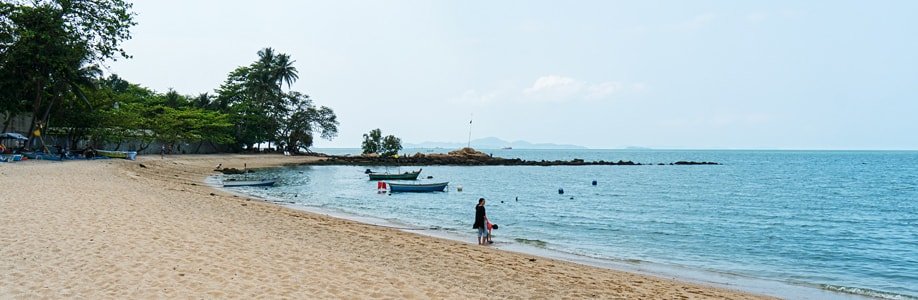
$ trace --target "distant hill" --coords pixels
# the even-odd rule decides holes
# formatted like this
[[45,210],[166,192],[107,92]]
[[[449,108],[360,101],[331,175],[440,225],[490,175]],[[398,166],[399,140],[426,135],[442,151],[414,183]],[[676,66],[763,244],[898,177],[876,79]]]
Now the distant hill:
[[[485,138],[475,139],[471,141],[471,147],[478,149],[499,149],[507,147],[511,147],[515,149],[588,149],[585,147],[576,145],[564,144],[542,143],[532,143],[525,141],[507,141],[494,137],[487,137]],[[437,148],[456,149],[464,147],[468,144],[464,143],[441,142],[424,142],[416,144],[410,143],[405,143],[405,148]]]

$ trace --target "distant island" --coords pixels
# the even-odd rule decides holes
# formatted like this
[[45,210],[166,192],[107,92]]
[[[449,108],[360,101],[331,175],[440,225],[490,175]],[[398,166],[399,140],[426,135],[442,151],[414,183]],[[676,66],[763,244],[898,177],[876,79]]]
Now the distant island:
[[[478,149],[503,149],[507,148],[518,149],[587,149],[589,148],[577,145],[546,143],[533,143],[525,141],[514,141],[512,142],[493,137],[478,138],[471,141],[471,147]],[[440,148],[453,149],[466,147],[468,143],[444,142],[423,142],[418,144],[410,143],[405,143],[405,148]]]

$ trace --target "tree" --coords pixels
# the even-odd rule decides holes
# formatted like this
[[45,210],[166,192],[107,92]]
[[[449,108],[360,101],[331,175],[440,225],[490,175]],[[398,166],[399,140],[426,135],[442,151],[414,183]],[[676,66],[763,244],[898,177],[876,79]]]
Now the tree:
[[364,139],[361,146],[362,146],[363,154],[377,153],[381,156],[386,157],[395,155],[402,149],[401,140],[393,135],[390,135],[383,137],[381,130],[377,128],[372,130],[368,133],[363,135]]
[[[3,103],[0,107],[10,115],[31,109],[33,118],[29,132],[30,137],[37,124],[42,123],[46,124],[55,100],[64,101],[80,100],[89,103],[82,94],[80,82],[98,75],[96,72],[85,72],[80,70],[98,69],[95,65],[105,60],[130,57],[119,47],[121,42],[130,38],[129,28],[134,25],[131,5],[121,0],[35,0],[29,5],[10,3],[0,3],[0,30],[0,51],[0,91],[0,99]],[[27,95],[31,95],[31,104],[22,103]],[[69,97],[61,91],[66,91],[77,97]],[[51,101],[45,102],[45,97],[51,97]],[[45,113],[41,114],[43,106]]]
[[[250,65],[238,67],[232,72],[218,90],[217,96],[210,102],[214,109],[231,113],[235,125],[234,134],[236,141],[251,150],[255,144],[266,142],[272,143],[283,149],[295,153],[312,146],[316,133],[323,138],[330,139],[336,137],[338,123],[333,111],[326,107],[316,108],[309,97],[296,91],[284,91],[284,84],[289,89],[298,78],[297,69],[293,66],[294,62],[289,55],[277,52],[270,47],[258,51],[258,59]],[[194,103],[205,102],[201,100]]]
[[301,149],[307,149],[313,145],[314,136],[317,132],[323,139],[330,139],[337,136],[337,125],[339,124],[333,110],[324,106],[316,108],[308,96],[295,92],[289,93],[293,98],[294,107],[291,111],[290,115],[286,120],[283,132],[279,135],[285,138],[279,143],[282,148],[292,153],[299,153]]
[[388,135],[383,139],[382,146],[382,151],[381,155],[385,157],[396,155],[402,148],[401,139],[396,137],[392,135]]
[[361,146],[363,151],[363,154],[380,153],[382,149],[382,135],[381,130],[377,128],[372,130],[368,133],[363,135],[364,139]]

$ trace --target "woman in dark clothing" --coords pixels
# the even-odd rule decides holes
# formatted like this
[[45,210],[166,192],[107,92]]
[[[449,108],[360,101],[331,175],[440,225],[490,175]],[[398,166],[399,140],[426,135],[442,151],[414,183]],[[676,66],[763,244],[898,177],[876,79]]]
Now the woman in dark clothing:
[[478,242],[480,246],[486,244],[488,235],[486,226],[487,220],[485,208],[485,198],[480,198],[476,207],[475,222],[473,225],[473,229],[478,229]]

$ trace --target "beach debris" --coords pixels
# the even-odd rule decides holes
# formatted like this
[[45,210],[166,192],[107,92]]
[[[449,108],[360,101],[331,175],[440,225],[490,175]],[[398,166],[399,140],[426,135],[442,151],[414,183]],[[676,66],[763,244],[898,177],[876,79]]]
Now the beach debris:
[[529,260],[530,262],[534,262],[537,260],[534,258],[530,258]]
[[147,168],[147,166],[141,163],[141,164],[138,165],[142,168]]
[[216,196],[216,194],[214,193],[210,193],[210,196]]
[[242,203],[241,206],[247,206],[247,204],[246,203]]
[[219,163],[215,168],[214,170],[217,171],[215,170],[220,170],[222,167],[222,163]]

